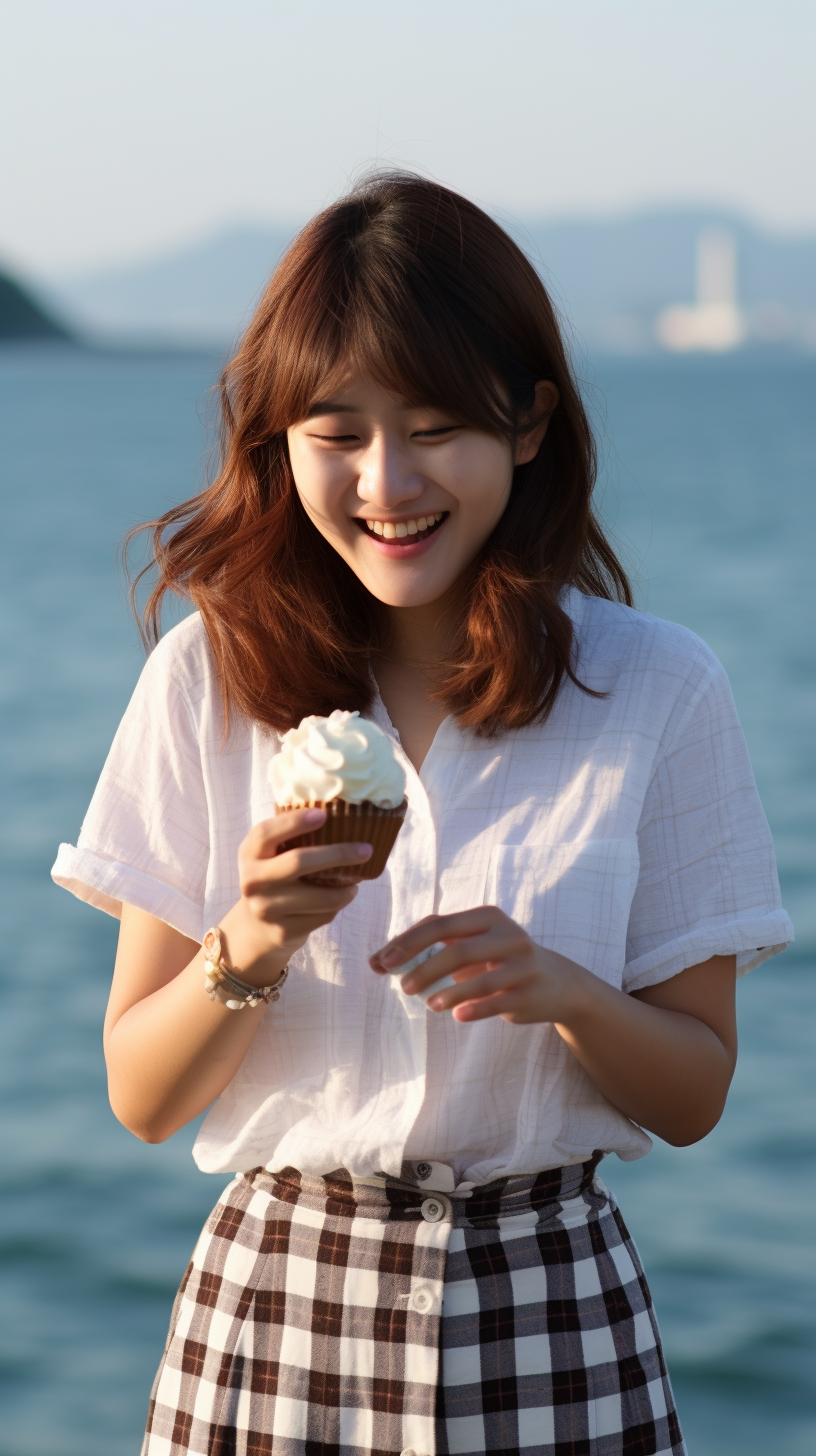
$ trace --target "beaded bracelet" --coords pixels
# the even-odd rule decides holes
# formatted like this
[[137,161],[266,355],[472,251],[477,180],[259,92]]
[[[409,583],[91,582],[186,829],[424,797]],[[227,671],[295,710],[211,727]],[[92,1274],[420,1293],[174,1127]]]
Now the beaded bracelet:
[[242,980],[226,965],[222,955],[220,931],[214,926],[206,934],[202,943],[205,956],[205,990],[213,1002],[218,1001],[229,1009],[239,1011],[248,1005],[254,1007],[261,1002],[268,1004],[277,1001],[288,974],[288,965],[284,968],[276,983],[263,987],[254,986]]

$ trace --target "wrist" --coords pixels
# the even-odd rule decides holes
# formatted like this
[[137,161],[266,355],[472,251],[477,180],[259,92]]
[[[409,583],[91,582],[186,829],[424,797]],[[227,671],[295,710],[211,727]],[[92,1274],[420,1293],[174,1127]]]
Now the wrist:
[[248,1006],[253,1008],[262,1003],[266,1006],[278,1000],[288,974],[288,965],[272,983],[259,986],[238,976],[225,958],[221,929],[215,925],[206,932],[202,944],[205,960],[205,989],[212,1002],[219,1002],[232,1011],[242,1011]]
[[219,922],[223,955],[228,966],[235,974],[248,983],[263,986],[275,981],[282,973],[288,963],[292,950],[281,946],[270,945],[270,928],[256,918],[242,898]]
[[546,970],[554,983],[554,994],[551,998],[551,1015],[547,1018],[555,1024],[569,1030],[577,1029],[597,1008],[599,986],[603,984],[585,968],[556,952],[542,948],[542,953]]

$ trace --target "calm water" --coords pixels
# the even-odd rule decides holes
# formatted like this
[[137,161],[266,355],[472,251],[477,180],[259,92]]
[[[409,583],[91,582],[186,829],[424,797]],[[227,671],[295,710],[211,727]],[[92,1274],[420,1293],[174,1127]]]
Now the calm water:
[[[2,736],[7,779],[2,823],[4,941],[2,1259],[6,1291],[1,1368],[7,1391],[0,1440],[2,1456],[134,1456],[175,1288],[203,1219],[226,1181],[198,1174],[190,1158],[191,1128],[161,1147],[144,1147],[117,1125],[107,1107],[99,1039],[116,925],[50,885],[48,872],[59,839],[73,839],[141,660],[116,565],[116,545],[126,528],[194,491],[203,467],[205,406],[215,361],[105,359],[29,350],[0,353],[4,503]],[[786,903],[798,928],[797,947],[741,983],[741,1063],[726,1116],[706,1143],[683,1151],[660,1146],[641,1164],[607,1163],[604,1174],[618,1194],[649,1270],[692,1456],[812,1456],[816,1434],[812,1385],[816,1280],[809,1235],[816,1195],[814,1126],[806,1066],[814,1006],[815,652],[810,584],[816,537],[816,361],[766,364],[749,361],[603,363],[591,387],[604,456],[603,507],[638,578],[640,605],[693,627],[715,647],[731,676],[778,849]]]

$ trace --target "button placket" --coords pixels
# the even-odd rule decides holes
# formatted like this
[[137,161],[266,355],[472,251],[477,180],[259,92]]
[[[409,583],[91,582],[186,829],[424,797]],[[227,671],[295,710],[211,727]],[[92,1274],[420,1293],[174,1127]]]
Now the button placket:
[[411,1213],[417,1220],[415,1227],[415,1249],[410,1290],[406,1301],[408,1308],[407,1340],[424,1348],[422,1381],[430,1378],[431,1384],[425,1386],[428,1400],[423,1400],[421,1412],[413,1407],[405,1411],[402,1420],[401,1442],[403,1451],[413,1451],[418,1456],[432,1456],[435,1451],[434,1369],[439,1376],[439,1332],[444,1296],[444,1259],[453,1227],[453,1205],[440,1197],[429,1198],[423,1201],[448,1204],[449,1217],[430,1222],[414,1203]]
[[[427,794],[412,764],[403,756],[408,782],[409,812],[392,854],[391,872],[400,887],[400,894],[392,893],[391,913],[388,933],[390,939],[408,929],[433,911],[433,898],[437,867],[436,831]],[[408,1135],[415,1122],[426,1093],[427,1055],[427,1008],[419,996],[406,996],[402,991],[399,972],[390,977],[392,992],[399,1000],[404,1018],[404,1034],[409,1044],[412,1073],[410,1093],[405,1102],[400,1123],[400,1143],[398,1162],[402,1161]]]

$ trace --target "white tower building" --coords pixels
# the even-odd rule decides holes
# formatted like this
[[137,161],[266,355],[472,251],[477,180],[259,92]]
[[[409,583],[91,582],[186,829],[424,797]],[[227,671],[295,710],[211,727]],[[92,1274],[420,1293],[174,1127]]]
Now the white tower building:
[[745,324],[737,303],[736,276],[736,241],[731,233],[722,229],[706,229],[697,238],[696,275],[696,303],[692,305],[671,305],[659,314],[656,323],[657,339],[664,347],[675,352],[701,351],[725,352],[737,347],[745,338]]

